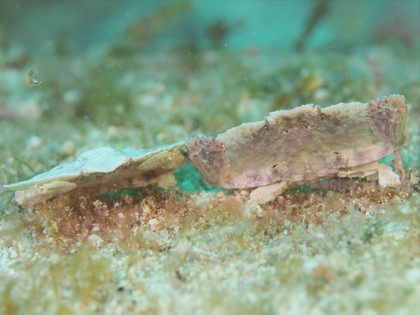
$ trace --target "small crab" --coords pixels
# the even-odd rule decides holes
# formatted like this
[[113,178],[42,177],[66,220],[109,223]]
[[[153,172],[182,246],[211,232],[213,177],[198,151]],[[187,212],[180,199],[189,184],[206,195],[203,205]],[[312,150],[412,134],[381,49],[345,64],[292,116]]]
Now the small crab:
[[400,185],[400,177],[387,165],[377,161],[393,152],[397,159],[392,162],[404,178],[404,169],[397,149],[406,142],[408,135],[408,108],[402,95],[390,95],[379,98],[368,103],[342,103],[323,108],[313,105],[305,105],[289,110],[280,110],[273,112],[262,121],[247,123],[230,129],[216,137],[200,137],[179,143],[146,151],[142,150],[126,150],[120,153],[108,147],[87,151],[74,162],[61,165],[48,172],[38,175],[27,181],[4,186],[15,191],[15,200],[24,207],[34,205],[63,194],[71,196],[86,194],[100,195],[106,192],[128,188],[141,187],[157,182],[177,168],[189,159],[195,166],[209,184],[232,189],[254,189],[250,195],[249,204],[260,204],[270,201],[289,187],[299,184],[310,184],[328,178],[364,177],[368,179],[377,179],[382,187]]
[[180,151],[185,144],[181,143],[161,147],[149,150],[142,150],[126,149],[120,152],[108,147],[102,147],[84,152],[74,162],[62,164],[47,172],[38,175],[28,180],[5,186],[4,187],[15,191],[15,201],[24,207],[32,206],[56,197],[66,197],[71,198],[83,195],[97,196],[112,191],[116,191],[129,188],[143,187],[162,180],[174,170],[178,168],[185,162],[186,158]]

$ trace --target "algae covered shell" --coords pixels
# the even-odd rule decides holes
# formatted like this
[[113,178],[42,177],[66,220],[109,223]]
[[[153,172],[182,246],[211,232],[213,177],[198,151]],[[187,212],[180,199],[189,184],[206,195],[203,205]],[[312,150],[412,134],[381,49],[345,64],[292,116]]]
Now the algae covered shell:
[[287,182],[289,186],[294,184],[315,182],[325,178],[331,178],[339,175],[341,171],[360,167],[393,153],[407,140],[407,122],[408,110],[403,95],[390,95],[365,103],[341,103],[323,108],[313,105],[305,105],[289,110],[280,110],[273,112],[262,121],[247,123],[232,128],[214,138],[210,137],[195,138],[187,142],[190,160],[196,165],[207,182],[214,185],[235,189],[258,187],[280,181]]
[[183,142],[146,150],[126,149],[118,151],[108,147],[102,147],[84,152],[73,162],[62,164],[44,173],[38,175],[28,180],[4,186],[4,188],[15,191],[15,200],[21,205],[25,207],[40,203],[58,195],[64,194],[77,196],[82,194],[99,195],[111,191],[116,191],[128,188],[143,187],[156,182],[164,176],[181,166],[187,158],[182,154]]
[[388,166],[376,161],[393,153],[398,158],[394,164],[403,176],[404,172],[399,154],[396,150],[406,142],[408,135],[407,125],[408,109],[403,95],[389,95],[364,103],[355,102],[349,103],[341,103],[322,108],[311,104],[288,110],[280,110],[273,112],[261,121],[246,123],[230,129],[216,137],[198,137],[187,142],[189,158],[196,166],[207,182],[213,185],[235,189],[260,188],[257,203],[268,201],[288,187],[299,184],[310,184],[325,179],[340,177],[367,177],[377,179],[382,187],[400,185],[399,176]]

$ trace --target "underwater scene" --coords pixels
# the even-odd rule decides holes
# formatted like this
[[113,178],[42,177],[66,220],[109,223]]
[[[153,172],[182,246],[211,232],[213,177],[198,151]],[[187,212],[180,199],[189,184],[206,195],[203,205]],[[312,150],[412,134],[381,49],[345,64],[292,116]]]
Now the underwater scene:
[[0,6],[0,314],[193,314],[198,315],[293,314],[415,314],[420,306],[420,1],[272,0],[170,0],[4,0]]

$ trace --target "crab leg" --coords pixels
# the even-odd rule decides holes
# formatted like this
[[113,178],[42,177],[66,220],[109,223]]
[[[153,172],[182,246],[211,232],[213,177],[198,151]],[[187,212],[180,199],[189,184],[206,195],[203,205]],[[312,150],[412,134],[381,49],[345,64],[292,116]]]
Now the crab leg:
[[375,179],[377,178],[381,187],[394,186],[399,186],[400,182],[399,176],[395,173],[393,171],[391,167],[385,164],[381,163],[375,161],[375,162],[368,163],[363,165],[344,169],[339,169],[337,173],[337,177],[366,177],[369,179]]
[[394,154],[396,158],[395,160],[392,160],[392,163],[395,168],[399,171],[400,171],[401,175],[401,180],[402,182],[405,178],[405,173],[402,160],[400,155],[398,151],[396,150],[395,149]]
[[275,183],[258,187],[251,192],[250,197],[248,204],[263,204],[268,202],[272,200],[277,196],[281,194],[287,187],[287,186],[286,182],[277,182]]

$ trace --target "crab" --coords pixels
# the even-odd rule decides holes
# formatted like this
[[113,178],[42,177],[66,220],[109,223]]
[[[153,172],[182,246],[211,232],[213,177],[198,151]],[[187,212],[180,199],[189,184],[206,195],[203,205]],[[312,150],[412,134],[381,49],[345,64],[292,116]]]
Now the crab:
[[186,158],[180,149],[185,144],[179,143],[147,150],[126,149],[120,152],[109,147],[102,147],[84,152],[73,162],[62,164],[47,172],[38,175],[28,180],[5,186],[4,187],[15,191],[15,199],[17,203],[24,207],[35,205],[53,198],[62,197],[72,198],[83,195],[99,196],[107,192],[131,188],[142,187],[164,180],[174,170],[178,168],[185,162]]
[[289,187],[301,184],[312,184],[324,179],[361,177],[370,180],[377,180],[382,187],[400,185],[400,176],[389,166],[377,160],[394,153],[393,165],[401,173],[401,180],[405,176],[402,161],[397,149],[406,142],[408,135],[408,108],[402,95],[389,95],[374,100],[368,103],[341,103],[323,108],[316,105],[305,105],[289,110],[280,110],[272,112],[262,121],[248,123],[229,129],[215,137],[203,136],[175,144],[146,151],[130,150],[118,152],[108,147],[87,151],[74,162],[61,165],[48,172],[36,176],[29,180],[4,187],[15,191],[15,200],[24,207],[31,206],[61,195],[102,194],[108,191],[145,186],[159,181],[188,160],[194,164],[207,183],[230,189],[253,189],[247,204],[262,204],[270,201]]
[[377,179],[382,187],[400,185],[400,177],[387,165],[376,160],[394,153],[396,158],[393,163],[404,177],[404,171],[401,159],[397,149],[406,142],[408,134],[407,125],[408,110],[403,95],[391,95],[376,99],[368,103],[342,103],[324,108],[314,105],[305,105],[289,110],[280,110],[273,112],[263,121],[248,123],[230,129],[214,138],[210,137],[202,137],[190,140],[187,144],[190,159],[195,165],[208,183],[222,187],[235,189],[254,188],[250,195],[250,202],[263,203],[269,201],[289,187],[299,184],[311,184],[324,179],[338,177],[366,177],[370,179]]

